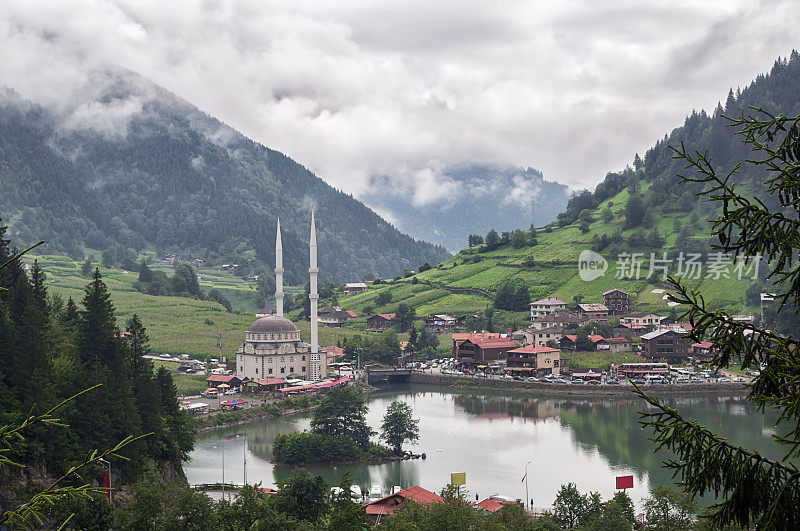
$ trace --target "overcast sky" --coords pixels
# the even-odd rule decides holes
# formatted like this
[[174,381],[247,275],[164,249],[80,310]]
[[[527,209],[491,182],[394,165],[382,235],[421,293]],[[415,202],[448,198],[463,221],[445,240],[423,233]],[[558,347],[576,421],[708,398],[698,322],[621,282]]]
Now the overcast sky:
[[288,154],[334,186],[359,196],[367,190],[372,176],[389,176],[424,203],[445,193],[439,172],[449,164],[472,161],[531,166],[574,188],[594,185],[610,170],[620,169],[675,126],[693,109],[712,109],[731,87],[743,86],[800,45],[800,8],[797,1],[609,1],[333,0],[251,1],[201,0],[58,1],[4,0],[0,5],[0,82],[44,103],[55,103],[84,81],[87,70],[108,63],[135,70],[259,142]]

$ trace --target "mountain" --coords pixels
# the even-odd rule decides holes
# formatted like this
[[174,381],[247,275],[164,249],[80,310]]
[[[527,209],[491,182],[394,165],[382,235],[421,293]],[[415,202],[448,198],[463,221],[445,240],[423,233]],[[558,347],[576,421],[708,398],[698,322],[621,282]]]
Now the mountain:
[[[795,50],[787,59],[778,59],[769,73],[758,76],[747,88],[734,90],[710,113],[693,111],[684,122],[647,151],[643,159],[636,155],[633,166],[607,175],[594,191],[586,190],[572,196],[557,221],[537,231],[536,244],[517,248],[506,242],[491,250],[483,246],[464,249],[452,258],[410,278],[370,287],[369,291],[340,299],[340,304],[348,310],[391,312],[402,302],[414,308],[419,316],[441,313],[461,315],[478,313],[491,306],[498,291],[507,283],[526,286],[532,300],[553,296],[571,304],[578,295],[586,302],[602,302],[602,292],[616,287],[631,293],[636,309],[666,314],[672,310],[664,299],[666,286],[659,271],[648,279],[651,252],[660,259],[666,251],[670,273],[676,273],[678,253],[702,253],[704,265],[700,277],[684,281],[690,289],[702,292],[708,303],[735,313],[759,313],[759,293],[772,290],[765,277],[766,265],[744,271],[740,280],[732,265],[728,270],[729,278],[708,276],[713,242],[709,220],[717,215],[718,207],[703,196],[695,196],[701,185],[680,182],[676,174],[685,172],[684,163],[672,158],[670,147],[684,143],[688,151],[709,151],[714,166],[725,173],[738,162],[756,156],[743,145],[725,116],[736,117],[754,113],[757,106],[773,114],[800,115],[800,55]],[[777,198],[768,195],[765,171],[747,163],[732,178],[739,189],[760,197],[772,209],[780,208]],[[579,275],[578,258],[582,251],[595,251],[607,261],[607,270],[595,279],[585,280]],[[640,275],[619,274],[623,253],[641,253],[643,262]],[[524,324],[528,312],[499,312],[494,315],[494,328]],[[526,221],[516,226],[525,229]]]
[[72,257],[81,257],[86,249],[111,250],[118,259],[147,251],[203,259],[208,263],[238,263],[249,273],[268,272],[274,263],[275,226],[279,215],[283,231],[284,264],[287,282],[297,284],[306,281],[311,207],[316,210],[322,281],[354,281],[369,273],[388,278],[425,262],[436,263],[449,256],[445,249],[404,235],[362,203],[333,188],[289,157],[259,144],[134,73],[115,71],[94,72],[79,100],[67,98],[58,106],[43,106],[20,97],[10,89],[0,93],[0,212],[13,240],[24,243],[45,239],[49,250],[67,251]]
[[375,179],[370,193],[361,197],[364,202],[386,215],[403,231],[417,238],[422,238],[441,245],[455,253],[464,245],[469,234],[485,234],[493,228],[499,232],[510,231],[520,226],[520,220],[528,220],[542,226],[556,219],[556,215],[565,209],[570,192],[569,187],[545,180],[540,171],[530,168],[471,163],[464,163],[446,168],[442,173],[439,198],[422,204],[417,204],[412,194],[393,186],[382,186],[383,179]]

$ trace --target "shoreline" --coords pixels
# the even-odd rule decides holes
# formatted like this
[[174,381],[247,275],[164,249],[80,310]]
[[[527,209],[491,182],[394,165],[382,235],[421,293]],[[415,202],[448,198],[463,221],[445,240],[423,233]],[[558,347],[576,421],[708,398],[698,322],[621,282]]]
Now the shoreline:
[[422,454],[413,456],[408,454],[403,456],[398,456],[394,455],[380,458],[375,458],[359,460],[341,461],[323,462],[300,464],[288,464],[278,463],[273,460],[268,461],[276,468],[287,468],[285,469],[302,468],[320,466],[339,466],[348,465],[381,464],[422,458]]
[[[462,390],[474,389],[508,391],[551,397],[565,396],[570,397],[615,397],[630,396],[633,391],[632,386],[626,385],[611,386],[609,385],[551,384],[513,380],[501,380],[463,376],[412,372],[408,379],[408,384],[441,386]],[[739,383],[691,383],[689,384],[646,384],[639,387],[649,394],[661,396],[743,396],[749,393],[748,388]]]

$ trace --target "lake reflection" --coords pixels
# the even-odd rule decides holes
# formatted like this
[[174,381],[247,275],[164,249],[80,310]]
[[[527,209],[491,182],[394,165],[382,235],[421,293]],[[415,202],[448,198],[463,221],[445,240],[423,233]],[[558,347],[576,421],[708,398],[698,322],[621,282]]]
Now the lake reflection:
[[[396,399],[409,403],[420,422],[420,441],[407,448],[417,453],[426,452],[427,459],[368,465],[337,467],[326,466],[309,468],[335,485],[343,469],[350,469],[356,483],[366,490],[378,484],[386,491],[393,485],[405,487],[417,484],[437,492],[447,483],[451,472],[466,472],[469,494],[484,497],[496,493],[519,498],[525,498],[525,485],[522,480],[526,463],[530,461],[528,490],[537,507],[550,506],[561,483],[575,482],[582,491],[597,490],[606,498],[613,494],[615,475],[634,474],[634,488],[629,493],[637,506],[652,484],[670,483],[671,473],[659,466],[666,455],[653,455],[653,446],[637,422],[643,403],[636,398],[604,399],[541,398],[483,391],[457,391],[441,388],[402,385],[384,389],[369,396],[368,424],[377,430],[388,403]],[[272,442],[277,434],[309,428],[311,414],[301,414],[201,435],[185,471],[190,483],[221,481],[224,455],[225,479],[230,482],[242,482],[245,455],[247,480],[269,486],[291,473],[291,469],[275,467],[270,463]],[[740,397],[667,398],[668,404],[728,437],[732,442],[754,448],[766,457],[780,458],[778,448],[769,437],[777,415],[762,415]]]

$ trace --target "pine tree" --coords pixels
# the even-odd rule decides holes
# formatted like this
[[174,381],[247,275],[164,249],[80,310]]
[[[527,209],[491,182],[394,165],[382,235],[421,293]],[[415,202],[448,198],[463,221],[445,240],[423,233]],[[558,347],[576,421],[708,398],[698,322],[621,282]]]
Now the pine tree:
[[[778,443],[787,446],[784,460],[769,460],[748,449],[734,445],[693,420],[684,419],[679,412],[641,391],[637,391],[656,411],[640,413],[643,425],[652,430],[656,448],[671,450],[677,457],[666,463],[687,493],[693,497],[713,492],[719,501],[704,514],[714,528],[732,525],[762,529],[800,529],[800,473],[794,461],[800,454],[800,396],[796,391],[796,383],[800,375],[800,341],[791,335],[783,335],[736,320],[727,312],[707,306],[700,293],[690,291],[677,280],[670,279],[676,293],[671,299],[690,308],[684,316],[692,324],[691,341],[710,340],[716,351],[710,364],[717,370],[735,363],[743,369],[765,366],[751,384],[748,399],[763,411],[768,406],[780,411]],[[747,163],[755,170],[768,171],[767,192],[779,199],[779,212],[766,207],[768,199],[739,194],[729,176],[719,176],[707,152],[690,153],[683,145],[674,149],[676,156],[694,173],[680,176],[683,182],[706,186],[702,193],[722,205],[721,215],[712,221],[712,232],[718,238],[720,250],[735,256],[763,256],[761,267],[770,267],[776,299],[783,312],[797,313],[800,309],[800,264],[795,260],[800,211],[800,199],[797,194],[800,171],[800,116],[788,118],[760,111],[755,115],[731,121],[744,145],[757,152]]]
[[44,273],[39,265],[38,260],[34,260],[34,263],[31,269],[31,282],[33,289],[32,295],[34,300],[34,302],[43,314],[47,314],[47,291],[45,285],[45,277]]

